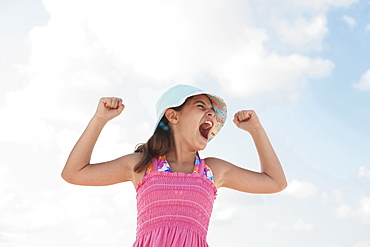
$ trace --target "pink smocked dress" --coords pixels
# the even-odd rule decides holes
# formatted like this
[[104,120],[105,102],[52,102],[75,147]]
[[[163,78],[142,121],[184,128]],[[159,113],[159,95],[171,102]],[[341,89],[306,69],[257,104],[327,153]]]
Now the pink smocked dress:
[[132,247],[203,247],[207,246],[206,237],[210,218],[217,190],[210,176],[210,170],[206,168],[205,162],[197,156],[193,174],[178,173],[162,169],[166,165],[170,169],[167,162],[162,156],[157,159],[153,159],[152,163],[142,181],[138,186],[137,191],[137,231],[136,240]]

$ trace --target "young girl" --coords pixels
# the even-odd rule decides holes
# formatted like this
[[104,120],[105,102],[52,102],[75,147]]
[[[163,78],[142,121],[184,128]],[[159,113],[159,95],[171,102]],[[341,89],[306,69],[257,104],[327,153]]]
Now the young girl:
[[221,130],[226,118],[226,103],[219,97],[188,85],[178,85],[171,88],[163,94],[157,103],[156,107],[158,119],[153,136],[144,144],[138,147],[134,153],[123,156],[115,160],[98,164],[90,164],[92,151],[100,133],[107,122],[120,114],[125,107],[119,98],[101,98],[95,114],[73,149],[66,163],[62,176],[67,182],[80,185],[108,185],[122,182],[131,181],[137,190],[137,235],[134,247],[162,246],[177,246],[207,246],[206,237],[210,218],[217,189],[221,187],[226,187],[240,191],[252,193],[274,193],[283,190],[287,184],[282,167],[255,112],[251,110],[245,110],[235,113],[233,121],[237,127],[250,133],[257,149],[261,166],[261,172],[254,172],[241,168],[221,159],[215,158],[200,159],[197,151],[205,149],[206,145]]

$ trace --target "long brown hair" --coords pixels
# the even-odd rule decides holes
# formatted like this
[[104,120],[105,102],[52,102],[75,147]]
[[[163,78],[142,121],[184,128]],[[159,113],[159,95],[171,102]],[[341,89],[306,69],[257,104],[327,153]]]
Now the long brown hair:
[[[161,127],[157,127],[153,135],[149,139],[146,143],[138,145],[135,150],[135,153],[139,152],[143,154],[141,159],[138,164],[134,166],[134,171],[138,173],[146,169],[150,165],[152,158],[156,158],[160,156],[164,155],[170,151],[173,147],[173,134],[171,129],[168,131],[164,131]],[[187,98],[183,104],[177,107],[170,108],[176,111],[181,111],[186,103],[192,96]],[[161,120],[167,126],[169,122],[165,115],[164,115]]]

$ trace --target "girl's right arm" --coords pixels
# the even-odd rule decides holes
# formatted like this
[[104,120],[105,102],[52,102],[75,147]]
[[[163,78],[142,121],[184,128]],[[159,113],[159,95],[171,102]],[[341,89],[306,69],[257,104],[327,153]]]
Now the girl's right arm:
[[138,154],[130,154],[109,162],[105,162],[98,164],[90,164],[90,161],[93,149],[100,134],[103,128],[107,122],[117,116],[123,111],[124,107],[121,99],[115,98],[101,98],[97,110],[84,132],[74,147],[70,154],[62,173],[63,179],[72,184],[85,185],[107,185],[127,181],[132,181],[133,177],[133,165],[136,164],[139,159]]

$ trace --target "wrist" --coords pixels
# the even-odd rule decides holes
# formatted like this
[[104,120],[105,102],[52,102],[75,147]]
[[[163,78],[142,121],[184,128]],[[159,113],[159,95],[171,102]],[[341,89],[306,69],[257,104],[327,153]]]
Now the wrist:
[[96,115],[95,114],[91,120],[91,122],[97,123],[97,124],[101,125],[105,125],[109,120],[106,119],[98,116]]
[[252,135],[257,134],[264,131],[263,127],[264,126],[260,125],[258,126],[257,126],[247,131]]

